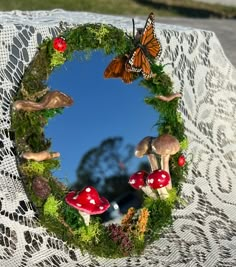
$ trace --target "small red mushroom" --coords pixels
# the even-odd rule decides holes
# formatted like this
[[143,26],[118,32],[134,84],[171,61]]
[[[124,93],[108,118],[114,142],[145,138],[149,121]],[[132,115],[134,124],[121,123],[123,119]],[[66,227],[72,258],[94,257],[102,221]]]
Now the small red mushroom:
[[65,200],[67,204],[73,207],[78,210],[80,214],[83,218],[86,225],[89,225],[90,217],[90,215],[102,214],[103,213],[110,207],[110,205],[107,199],[103,197],[100,197],[97,191],[94,187],[90,186],[87,186],[82,190],[78,192],[74,191],[69,192],[66,196]]
[[148,175],[149,174],[145,171],[142,170],[140,171],[135,172],[131,177],[130,175],[129,184],[135,189],[140,189],[144,186],[146,185],[146,179]]
[[148,176],[148,173],[146,171],[142,170],[134,173],[134,174],[130,176],[128,184],[129,183],[134,189],[138,190],[140,189],[148,196],[155,199],[157,198],[156,195],[148,185],[147,187],[146,180]]
[[166,198],[168,197],[168,193],[165,187],[166,186],[167,186],[170,181],[170,177],[169,173],[164,170],[154,170],[152,173],[151,172],[147,178],[147,184],[153,189],[159,189],[161,190],[162,198]]
[[64,38],[60,37],[58,37],[54,39],[53,42],[53,48],[59,52],[64,52],[66,50],[67,46],[67,44]]

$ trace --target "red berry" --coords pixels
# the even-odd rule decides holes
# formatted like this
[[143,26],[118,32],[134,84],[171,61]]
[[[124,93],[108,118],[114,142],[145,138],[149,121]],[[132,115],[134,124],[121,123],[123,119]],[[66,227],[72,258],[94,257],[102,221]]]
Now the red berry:
[[67,47],[67,43],[66,43],[65,39],[61,38],[62,37],[58,37],[54,39],[53,42],[53,48],[59,52],[63,52],[65,51]]
[[186,156],[183,155],[179,156],[178,160],[178,164],[181,168],[182,167],[185,165],[186,161],[185,157]]

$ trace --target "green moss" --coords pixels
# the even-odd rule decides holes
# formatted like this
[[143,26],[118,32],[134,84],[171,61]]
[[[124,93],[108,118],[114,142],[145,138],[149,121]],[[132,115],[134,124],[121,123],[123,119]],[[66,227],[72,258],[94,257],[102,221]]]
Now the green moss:
[[[51,175],[51,172],[50,174],[50,175],[48,179],[48,183],[51,189],[51,192],[53,192],[53,195],[57,198],[55,199],[63,200],[66,192],[68,191],[68,188],[60,181],[56,178]],[[52,171],[53,168],[51,167],[52,168],[51,171]]]
[[149,209],[150,214],[148,224],[148,228],[146,238],[146,242],[150,243],[151,242],[159,238],[159,236],[161,232],[160,230],[164,227],[172,223],[172,218],[171,214],[173,205],[171,203],[164,200],[158,199],[156,200],[148,198],[144,200],[144,206]]
[[55,108],[51,109],[47,109],[39,111],[38,110],[39,115],[43,120],[44,118],[45,123],[43,124],[47,125],[50,119],[54,118],[56,115],[60,115],[63,114],[63,110],[65,109],[62,108]]
[[15,132],[16,144],[17,142],[18,148],[18,153],[28,151],[39,152],[45,150],[47,150],[50,146],[51,145],[50,140],[46,139],[44,134],[43,127],[45,126],[47,122],[43,116],[38,112],[28,112],[21,111],[17,112],[12,113],[12,123],[11,130]]
[[172,168],[170,168],[170,171],[172,182],[173,187],[176,189],[177,193],[177,195],[179,195],[182,187],[182,183],[185,181],[188,168],[188,162],[182,167],[181,168],[178,164],[178,159],[182,152],[183,151],[180,151],[170,159],[170,165],[172,165]]
[[[100,223],[95,221],[95,228],[99,233],[99,237],[95,237],[88,243],[83,243],[83,248],[87,248],[86,249],[90,254],[102,257],[109,258],[117,258],[125,256],[120,246],[111,239],[106,227]],[[93,224],[92,225],[88,227],[92,227],[93,230],[94,228]],[[86,234],[86,232],[83,233]]]
[[126,36],[126,34],[121,30],[114,27],[110,25],[98,24],[86,24],[72,30],[66,32],[62,35],[67,41],[68,47],[64,55],[68,58],[70,58],[73,52],[77,50],[81,50],[86,51],[90,50],[103,49],[106,54],[110,54],[112,53],[119,54],[123,54],[129,51],[133,46],[132,40]]
[[31,177],[39,176],[43,176],[43,175],[45,171],[45,167],[43,163],[39,162],[31,161],[27,161],[27,162],[21,165],[20,167],[21,173],[22,173],[26,176]]
[[[43,213],[41,213],[39,217],[40,222],[43,226],[47,228],[49,232],[54,233],[56,233],[58,239],[67,240],[67,242],[69,245],[77,242],[78,241],[74,239],[74,237],[73,233],[69,231],[67,226],[64,223],[63,225],[63,220],[58,220],[60,219],[49,215],[43,215]],[[78,245],[77,246],[78,248]]]
[[61,210],[61,214],[67,224],[74,230],[78,229],[84,225],[83,219],[80,215],[77,210],[71,207],[64,202],[62,205]]
[[59,211],[59,206],[61,205],[61,201],[56,200],[54,196],[52,195],[50,195],[47,199],[47,200],[44,205],[43,210],[44,215],[53,217],[58,218],[59,216],[58,209]]
[[39,176],[48,177],[51,175],[52,170],[58,169],[60,165],[60,164],[59,160],[55,159],[50,159],[52,160],[49,160],[38,162],[31,160],[25,162],[20,165],[20,170],[23,175],[29,177],[35,177]]
[[[152,63],[152,72],[157,75],[149,80],[142,80],[140,84],[148,89],[149,94],[144,101],[160,113],[160,119],[156,122],[157,134],[169,133],[173,135],[180,141],[181,151],[170,158],[170,172],[174,189],[170,193],[169,199],[165,200],[146,198],[143,204],[148,210],[150,214],[148,218],[147,231],[144,235],[137,234],[138,213],[135,215],[130,229],[126,229],[116,226],[109,228],[100,223],[96,218],[92,218],[89,226],[85,226],[82,218],[76,209],[69,207],[63,200],[69,189],[53,177],[53,171],[60,166],[59,160],[54,159],[41,162],[27,161],[20,160],[19,168],[24,177],[25,188],[29,197],[37,208],[41,224],[64,241],[93,255],[110,258],[114,258],[141,254],[146,244],[158,239],[162,229],[172,223],[172,210],[178,200],[178,195],[181,189],[181,185],[185,178],[188,164],[183,167],[178,166],[178,157],[189,144],[184,133],[184,125],[180,114],[177,110],[178,106],[178,99],[166,103],[157,99],[156,95],[169,95],[173,93],[173,84],[170,78],[164,71],[164,66]],[[52,40],[46,39],[39,48],[38,52],[26,71],[22,81],[21,88],[15,99],[28,99],[34,101],[40,101],[45,93],[45,82],[53,69],[71,59],[74,51],[85,51],[87,58],[93,50],[102,49],[107,54],[123,55],[130,53],[134,47],[133,39],[124,32],[110,25],[96,24],[86,24],[64,32],[60,35],[67,41],[67,50],[62,54],[53,49]],[[50,149],[50,141],[44,135],[44,128],[50,119],[61,113],[63,109],[52,109],[35,112],[12,111],[12,129],[15,133],[17,148],[19,154],[27,151],[38,152]],[[38,176],[46,178],[51,189],[51,196],[45,201],[35,196],[32,189],[32,180]],[[124,237],[117,241],[114,237],[117,232]]]
[[138,255],[142,254],[143,251],[145,247],[147,242],[146,241],[145,239],[141,239],[141,240],[138,238],[134,238],[134,242],[133,240],[135,249],[135,254],[133,255]]
[[187,150],[189,143],[187,138],[183,139],[180,143],[180,148],[183,150]]
[[66,60],[66,58],[65,58],[63,53],[56,51],[52,54],[50,65],[51,68],[55,68],[54,67],[62,65]]
[[94,222],[96,223],[92,223],[87,226],[83,226],[79,228],[79,229],[75,231],[75,235],[77,235],[81,242],[84,243],[89,246],[89,245],[94,244],[98,244],[100,239],[101,233],[102,235],[102,230],[99,222]]

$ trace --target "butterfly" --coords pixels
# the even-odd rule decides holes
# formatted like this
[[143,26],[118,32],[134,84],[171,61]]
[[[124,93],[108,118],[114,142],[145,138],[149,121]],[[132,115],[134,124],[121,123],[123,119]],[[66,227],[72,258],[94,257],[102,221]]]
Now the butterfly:
[[128,55],[124,55],[122,56],[118,56],[113,59],[106,68],[104,72],[104,77],[107,78],[120,78],[126,83],[130,83],[134,80],[135,76],[136,75],[132,72],[126,70],[126,64],[129,57]]
[[155,59],[156,57],[160,56],[161,50],[161,45],[155,34],[154,18],[154,14],[150,13],[146,21],[145,26],[142,32],[140,32],[140,28],[138,31],[136,35],[136,42],[138,38],[139,39],[135,49],[133,51],[129,59],[126,64],[126,70],[132,72],[142,72],[144,78],[151,78],[153,75],[151,70],[150,59],[151,58]]

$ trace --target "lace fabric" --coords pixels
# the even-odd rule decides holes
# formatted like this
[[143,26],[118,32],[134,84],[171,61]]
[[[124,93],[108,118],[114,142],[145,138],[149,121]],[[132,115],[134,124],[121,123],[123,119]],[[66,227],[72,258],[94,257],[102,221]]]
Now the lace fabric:
[[[111,24],[128,32],[132,32],[132,24],[130,18],[81,12],[69,12],[61,10],[25,12],[20,11],[0,12],[0,157],[0,265],[4,267],[20,266],[39,267],[54,266],[69,267],[96,266],[128,266],[174,266],[178,267],[185,266],[236,266],[236,174],[235,155],[236,151],[236,122],[235,118],[236,96],[236,70],[226,57],[218,40],[213,32],[156,23],[156,33],[163,46],[160,62],[166,65],[165,69],[172,78],[176,92],[181,92],[182,96],[179,106],[179,110],[185,123],[186,132],[190,145],[188,151],[193,157],[189,170],[188,178],[182,190],[186,205],[175,210],[173,226],[165,230],[161,238],[146,248],[144,254],[139,257],[116,259],[96,258],[86,254],[82,255],[79,249],[70,248],[63,242],[47,232],[44,228],[40,227],[34,216],[34,211],[25,194],[17,168],[17,158],[14,152],[14,141],[9,130],[11,123],[10,113],[13,96],[17,92],[25,69],[33,58],[37,50],[37,46],[47,37],[55,37],[60,31],[62,27],[72,27],[79,24],[92,23],[102,23]],[[145,21],[137,19],[137,27],[144,25]]]

